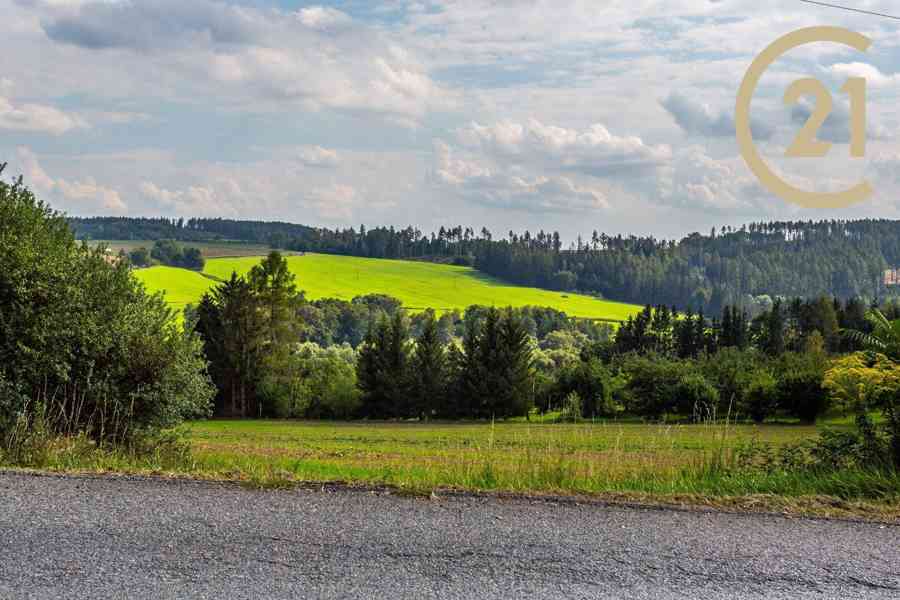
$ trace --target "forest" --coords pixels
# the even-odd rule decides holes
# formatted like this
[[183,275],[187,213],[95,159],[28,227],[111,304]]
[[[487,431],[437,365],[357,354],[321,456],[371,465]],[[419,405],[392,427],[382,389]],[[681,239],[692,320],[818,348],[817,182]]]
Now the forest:
[[501,239],[487,230],[453,225],[427,235],[415,227],[386,227],[332,230],[288,224],[216,219],[143,219],[101,218],[69,220],[78,237],[97,239],[170,239],[188,241],[223,239],[269,244],[272,248],[370,257],[439,260],[474,266],[481,271],[517,284],[560,290],[590,293],[623,302],[660,304],[718,314],[727,305],[736,305],[756,314],[771,307],[774,298],[831,296],[845,301],[855,297],[870,301],[891,297],[895,291],[885,283],[885,270],[900,265],[900,222],[887,220],[767,222],[692,234],[677,241],[635,236],[612,236],[594,231],[565,245],[557,232],[509,232]]

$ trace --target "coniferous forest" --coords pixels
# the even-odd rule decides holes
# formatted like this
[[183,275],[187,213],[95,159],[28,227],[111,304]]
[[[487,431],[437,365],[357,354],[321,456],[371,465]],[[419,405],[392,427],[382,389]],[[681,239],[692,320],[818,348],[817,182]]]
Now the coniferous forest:
[[754,313],[769,309],[777,296],[812,298],[828,295],[843,300],[862,298],[873,301],[893,295],[893,288],[885,284],[884,271],[900,264],[900,221],[880,220],[752,223],[738,229],[727,227],[704,234],[694,233],[677,241],[635,236],[611,236],[595,231],[588,237],[565,243],[557,233],[508,232],[500,238],[484,228],[444,227],[428,235],[413,227],[398,229],[387,227],[334,230],[289,224],[215,219],[144,219],[107,217],[69,220],[79,237],[98,239],[173,239],[182,241],[233,240],[269,244],[272,248],[370,257],[439,260],[474,266],[481,271],[515,283],[558,290],[576,290],[626,302],[660,304],[718,313],[727,305],[743,307]]

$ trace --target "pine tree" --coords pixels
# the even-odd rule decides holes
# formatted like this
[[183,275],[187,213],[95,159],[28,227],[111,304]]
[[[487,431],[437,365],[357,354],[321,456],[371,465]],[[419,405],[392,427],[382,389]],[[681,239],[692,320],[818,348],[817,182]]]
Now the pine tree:
[[212,301],[217,307],[221,325],[221,354],[224,358],[224,367],[228,373],[227,387],[224,391],[230,403],[226,411],[232,416],[259,416],[260,408],[256,402],[255,390],[257,379],[259,362],[265,341],[266,325],[259,300],[252,287],[243,277],[239,277],[233,272],[229,281],[213,290]]
[[762,345],[765,352],[772,356],[779,356],[785,352],[785,319],[781,299],[774,301],[772,308],[766,316],[765,327],[765,338]]
[[509,308],[500,323],[500,348],[497,367],[502,376],[502,386],[497,391],[496,416],[505,417],[526,415],[533,404],[533,390],[532,353],[531,340],[522,320]]
[[429,309],[426,313],[425,321],[422,332],[417,341],[412,361],[410,400],[411,414],[420,418],[439,413],[444,410],[444,398],[446,393],[447,379],[447,361],[444,349],[440,342],[437,322],[434,315],[434,311]]

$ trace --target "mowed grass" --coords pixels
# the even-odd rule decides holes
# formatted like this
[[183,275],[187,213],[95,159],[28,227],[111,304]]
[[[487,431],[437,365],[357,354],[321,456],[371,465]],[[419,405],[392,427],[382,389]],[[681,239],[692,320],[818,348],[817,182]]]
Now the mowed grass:
[[211,286],[216,285],[215,281],[197,272],[179,268],[162,266],[134,270],[134,274],[150,292],[163,292],[167,303],[171,308],[181,314],[186,305],[191,303],[196,304],[202,296]]
[[[462,310],[471,305],[506,307],[537,306],[556,308],[573,317],[621,321],[641,310],[634,305],[602,300],[584,295],[564,293],[512,285],[482,274],[472,268],[424,262],[379,259],[313,254],[287,257],[292,272],[296,275],[299,288],[305,291],[309,299],[332,298],[350,300],[356,296],[367,294],[386,294],[400,299],[406,307],[414,312],[429,308],[441,311],[456,309]],[[215,259],[207,262],[205,272],[219,279],[227,279],[233,271],[245,275],[260,259],[247,257],[243,258]]]
[[195,472],[266,486],[329,481],[393,486],[422,493],[442,489],[577,494],[610,494],[731,498],[765,494],[784,498],[823,495],[847,501],[874,500],[898,503],[898,479],[862,473],[789,473],[745,472],[734,467],[735,449],[750,443],[766,443],[776,447],[817,436],[814,426],[744,425],[658,425],[608,422],[572,424],[492,423],[432,423],[257,421],[212,420],[189,425]]

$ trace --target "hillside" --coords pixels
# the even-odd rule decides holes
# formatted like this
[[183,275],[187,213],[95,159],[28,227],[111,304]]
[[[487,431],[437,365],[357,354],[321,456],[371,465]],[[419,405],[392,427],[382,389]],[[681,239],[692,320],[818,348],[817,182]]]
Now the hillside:
[[[464,309],[472,304],[520,307],[528,305],[553,307],[575,317],[619,321],[640,310],[637,306],[601,300],[588,296],[511,285],[480,273],[471,268],[422,262],[311,254],[292,256],[287,259],[301,289],[312,299],[329,297],[349,300],[356,296],[375,293],[391,295],[401,300],[408,309],[415,311],[431,308],[441,310]],[[187,302],[196,302],[205,290],[215,284],[213,280],[195,272],[164,267],[155,267],[134,272],[151,291],[163,290],[174,308],[181,309]],[[204,271],[211,278],[227,279],[233,270],[243,275],[259,262],[259,257],[210,259]]]
[[120,235],[120,239],[154,238],[162,230],[175,239],[227,239],[267,245],[288,250],[389,259],[417,258],[459,261],[508,282],[547,289],[580,289],[624,302],[663,304],[718,314],[725,305],[737,305],[756,313],[766,308],[775,296],[813,298],[831,295],[843,300],[858,297],[870,301],[899,295],[896,281],[885,277],[885,271],[900,266],[900,220],[884,220],[755,222],[739,228],[713,228],[708,234],[692,233],[678,240],[664,240],[649,236],[610,236],[594,230],[574,240],[562,240],[558,233],[541,231],[495,236],[484,227],[443,227],[430,235],[412,227],[386,227],[329,230],[288,224],[212,219],[192,219],[185,221],[110,218],[72,220],[72,225],[80,234],[94,237]]

